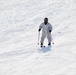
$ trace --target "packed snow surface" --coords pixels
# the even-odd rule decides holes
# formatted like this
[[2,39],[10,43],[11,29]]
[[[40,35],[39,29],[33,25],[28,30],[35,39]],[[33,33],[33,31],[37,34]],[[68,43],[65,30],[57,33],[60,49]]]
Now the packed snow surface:
[[[0,0],[0,75],[76,75],[76,0]],[[40,48],[38,44],[38,28],[39,26],[43,21],[45,17],[47,17],[49,18],[49,22],[52,24],[53,28],[52,36],[54,44],[50,47],[47,46],[48,43],[46,38],[44,45],[47,47],[43,48]],[[41,38],[41,33],[40,36]]]

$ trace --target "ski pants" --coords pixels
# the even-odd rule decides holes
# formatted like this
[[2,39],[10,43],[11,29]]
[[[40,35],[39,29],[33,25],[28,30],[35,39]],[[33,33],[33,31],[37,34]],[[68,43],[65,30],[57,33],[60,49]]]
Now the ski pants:
[[42,35],[41,39],[41,43],[44,43],[44,39],[47,37],[48,41],[48,43],[51,43],[51,34],[47,35]]

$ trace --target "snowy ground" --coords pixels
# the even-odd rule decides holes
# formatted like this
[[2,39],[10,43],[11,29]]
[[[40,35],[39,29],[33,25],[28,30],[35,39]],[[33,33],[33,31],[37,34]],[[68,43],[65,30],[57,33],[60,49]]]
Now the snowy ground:
[[[0,75],[76,75],[76,0],[0,0]],[[38,40],[38,27],[43,21],[44,17],[48,17],[49,18],[49,22],[53,25],[53,30],[52,34],[53,36],[53,40],[55,44],[50,48],[51,47],[48,47],[41,49],[40,48],[37,44]],[[47,45],[47,41],[45,44]]]

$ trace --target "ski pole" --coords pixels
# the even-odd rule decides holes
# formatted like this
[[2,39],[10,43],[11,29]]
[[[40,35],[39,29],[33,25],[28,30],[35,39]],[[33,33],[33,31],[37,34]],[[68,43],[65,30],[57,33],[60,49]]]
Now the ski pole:
[[38,45],[39,45],[40,33],[39,31],[38,36]]
[[52,40],[52,44],[54,44],[54,42]]
[[52,39],[52,44],[54,44],[53,37]]

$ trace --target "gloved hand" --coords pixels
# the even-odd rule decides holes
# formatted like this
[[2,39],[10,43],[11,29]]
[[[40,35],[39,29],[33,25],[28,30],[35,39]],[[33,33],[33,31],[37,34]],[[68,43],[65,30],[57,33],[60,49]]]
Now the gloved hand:
[[48,31],[51,33],[51,30]]
[[41,30],[42,29],[37,30],[40,32]]

